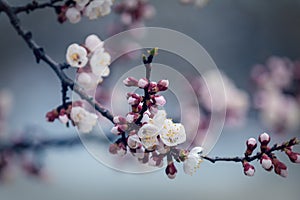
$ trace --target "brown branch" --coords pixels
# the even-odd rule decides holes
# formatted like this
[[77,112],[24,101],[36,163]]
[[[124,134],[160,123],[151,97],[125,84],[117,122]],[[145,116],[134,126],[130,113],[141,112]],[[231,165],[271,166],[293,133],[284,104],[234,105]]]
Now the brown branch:
[[90,96],[86,94],[84,90],[80,87],[71,79],[64,73],[63,69],[65,64],[60,64],[53,60],[50,56],[46,54],[42,47],[41,47],[32,39],[32,35],[30,31],[25,31],[21,25],[20,21],[13,9],[5,0],[0,0],[0,10],[4,12],[8,17],[12,26],[13,26],[17,33],[22,37],[34,54],[38,64],[41,60],[50,66],[60,80],[62,84],[66,86],[78,94],[81,98],[85,100],[97,110],[101,114],[112,122],[113,122],[113,116],[110,111],[103,107],[96,101]]
[[271,157],[272,153],[276,151],[284,151],[284,149],[294,146],[299,144],[299,140],[295,138],[294,138],[286,142],[281,145],[278,145],[276,144],[271,148],[263,152],[259,152],[255,155],[254,156],[234,157],[214,157],[214,158],[206,156],[202,156],[203,160],[207,160],[213,163],[220,161],[235,162],[242,162],[244,161],[251,162],[255,160],[257,160],[261,158],[263,154],[266,154]]
[[[149,83],[147,87],[144,88],[144,93],[143,104],[142,109],[139,114],[140,114],[139,118],[137,119],[136,124],[140,124],[143,117],[143,114],[147,111],[148,107],[147,103],[150,99],[150,95],[148,91],[149,86],[150,82],[151,70],[152,67],[151,64],[153,60],[154,56],[154,54],[150,53],[148,57],[143,56],[143,62],[145,66],[146,70],[146,79],[147,79]],[[151,51],[153,51],[152,49]]]
[[39,9],[43,9],[48,7],[51,8],[55,8],[56,6],[55,4],[59,2],[65,1],[63,0],[50,0],[49,2],[39,3],[35,1],[34,1],[31,3],[26,4],[28,5],[22,6],[11,7],[15,14],[18,14],[24,12],[28,13],[35,10]]

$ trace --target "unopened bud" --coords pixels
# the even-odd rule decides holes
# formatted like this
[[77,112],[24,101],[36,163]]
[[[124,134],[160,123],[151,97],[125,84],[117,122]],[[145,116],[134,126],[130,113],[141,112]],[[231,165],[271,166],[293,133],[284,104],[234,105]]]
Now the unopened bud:
[[139,79],[138,83],[138,87],[143,89],[147,87],[149,82],[148,81],[146,78],[141,78],[143,79]]
[[292,152],[291,150],[287,150],[285,151],[286,155],[288,155],[289,158],[291,162],[296,163],[300,163],[300,154],[296,152]]
[[275,173],[283,177],[287,177],[288,176],[288,172],[287,167],[284,163],[280,162],[277,158],[273,158],[272,160],[274,167],[274,169]]
[[157,86],[159,90],[159,91],[163,91],[167,90],[169,85],[169,81],[167,80],[160,80],[157,85]]
[[245,161],[244,163],[243,161],[244,174],[247,176],[254,176],[255,172],[255,170],[254,166],[250,164],[250,163]]
[[268,145],[268,143],[269,143],[271,138],[270,137],[267,133],[262,133],[259,137],[259,142],[263,145]]
[[273,164],[271,159],[268,155],[264,154],[263,154],[260,160],[260,162],[263,168],[268,171],[271,171],[273,167]]
[[166,102],[165,98],[163,96],[159,95],[157,96],[155,96],[154,99],[156,105],[160,106],[164,106]]
[[68,116],[65,114],[61,115],[59,115],[59,121],[63,124],[67,124],[67,123],[69,120]]
[[117,126],[115,126],[111,129],[111,133],[116,134],[114,135],[119,135],[120,133],[120,132]]
[[168,178],[173,179],[176,177],[177,171],[177,170],[173,162],[169,162],[169,163],[166,168],[165,171],[166,175],[167,173]]
[[249,138],[246,143],[247,147],[247,149],[245,153],[246,156],[250,156],[253,152],[257,146],[257,142],[255,138]]
[[124,85],[128,87],[132,87],[133,86],[137,87],[138,85],[138,80],[133,77],[129,77],[124,80],[123,81]]
[[151,82],[149,83],[148,92],[151,93],[157,93],[159,90],[157,86],[157,83],[155,82]]
[[113,122],[116,124],[126,124],[127,121],[125,120],[127,119],[121,116],[116,116],[113,118]]

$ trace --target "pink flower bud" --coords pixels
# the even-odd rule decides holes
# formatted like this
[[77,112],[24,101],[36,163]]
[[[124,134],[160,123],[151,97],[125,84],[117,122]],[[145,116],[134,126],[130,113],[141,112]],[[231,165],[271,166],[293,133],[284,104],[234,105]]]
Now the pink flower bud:
[[142,97],[137,94],[133,93],[133,94],[131,93],[126,94],[128,95],[128,104],[133,105],[137,105],[142,101]]
[[147,163],[149,160],[149,153],[145,153],[144,152],[143,157],[138,157],[138,161],[143,164]]
[[151,82],[149,83],[148,92],[151,93],[157,93],[159,91],[157,85],[157,83],[155,82]]
[[113,118],[113,122],[116,124],[126,124],[126,118],[125,118],[121,116],[116,116]]
[[118,146],[118,144],[114,143],[112,144],[110,144],[109,148],[109,152],[112,154],[117,154]]
[[288,172],[287,167],[284,163],[280,162],[277,158],[273,158],[272,161],[275,168],[274,169],[275,173],[283,177],[287,177],[288,176]]
[[127,152],[126,146],[121,142],[118,144],[117,155],[122,156],[124,156]]
[[160,80],[157,85],[157,86],[159,90],[159,91],[163,91],[167,90],[169,85],[169,81],[167,80]]
[[166,168],[165,171],[166,175],[167,173],[168,178],[173,179],[176,177],[177,170],[173,162],[170,162]]
[[267,133],[262,133],[259,137],[259,142],[263,145],[265,146],[269,144],[267,143],[269,143],[271,138],[270,137]]
[[116,135],[119,135],[120,133],[118,126],[114,126],[111,130],[111,134],[112,133]]
[[158,112],[158,109],[156,105],[155,106],[151,106],[150,109],[149,109],[151,114],[154,115]]
[[148,81],[147,79],[143,78],[139,80],[138,83],[138,87],[143,89],[147,87],[149,82]]
[[245,175],[248,176],[254,176],[255,170],[254,166],[250,164],[250,163],[245,161],[243,164],[244,172]]
[[139,138],[136,134],[129,136],[127,140],[127,142],[128,146],[132,149],[136,149],[142,146],[142,144]]
[[163,165],[163,156],[158,155],[154,152],[152,152],[152,155],[149,160],[148,164],[151,166],[162,167]]
[[155,103],[156,105],[160,106],[164,106],[166,102],[165,98],[162,96],[159,95],[154,97]]
[[285,151],[286,155],[288,155],[289,158],[291,162],[296,163],[300,163],[300,154],[295,152],[292,152],[291,150],[287,150]]
[[66,124],[69,120],[68,116],[65,114],[61,115],[59,115],[59,120],[62,124]]
[[48,122],[52,122],[58,117],[58,113],[57,110],[53,110],[51,111],[46,114],[46,118]]
[[250,156],[252,154],[254,150],[257,146],[257,142],[255,138],[249,138],[246,143],[247,147],[247,149],[245,153],[246,156]]
[[263,154],[260,160],[260,162],[263,168],[268,171],[271,171],[273,167],[273,164],[271,159],[268,155],[264,154]]
[[133,77],[129,77],[124,80],[123,81],[124,85],[129,87],[133,86],[137,87],[138,85],[138,80]]
[[120,132],[124,132],[128,129],[128,125],[126,124],[119,124],[121,125],[117,125],[118,131]]
[[138,119],[139,115],[140,114],[131,112],[129,113],[128,113],[126,117],[126,121],[129,123],[133,123],[134,122]]

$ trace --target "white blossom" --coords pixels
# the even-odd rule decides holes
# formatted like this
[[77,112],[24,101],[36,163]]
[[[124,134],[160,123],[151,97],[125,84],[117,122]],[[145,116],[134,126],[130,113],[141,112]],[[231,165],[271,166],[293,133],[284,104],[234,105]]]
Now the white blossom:
[[74,0],[76,3],[76,7],[77,7],[81,10],[88,4],[90,0]]
[[196,172],[196,169],[200,167],[200,162],[201,164],[202,160],[201,156],[203,152],[203,148],[201,147],[194,147],[189,153],[186,160],[184,161],[183,168],[185,173],[191,175]]
[[140,140],[139,139],[138,135],[134,134],[134,135],[129,136],[127,142],[128,146],[132,149],[135,149],[141,146],[142,144]]
[[172,123],[174,122],[170,119],[166,119],[168,120],[165,120],[164,124],[161,130],[160,131],[160,138],[166,146],[175,146],[182,143],[186,141],[186,135],[185,130],[183,125],[179,123]]
[[68,47],[66,55],[66,59],[68,63],[69,64],[73,67],[81,68],[85,66],[87,63],[88,62],[87,53],[86,49],[77,44],[72,44]]
[[85,15],[91,19],[97,19],[99,17],[104,16],[110,13],[111,11],[112,1],[110,0],[95,0],[91,2],[90,2],[88,6],[86,7],[85,11]]
[[96,88],[98,84],[98,81],[96,77],[91,73],[82,72],[81,74],[80,72],[77,78],[77,83],[82,87],[87,90],[91,90]]
[[71,22],[69,23],[74,23],[72,24],[78,23],[81,19],[81,14],[79,10],[74,7],[70,7],[72,8],[68,8],[65,14],[66,18]]
[[158,143],[157,137],[158,135],[158,131],[159,131],[158,127],[152,124],[145,124],[139,129],[138,134],[139,138],[140,138],[143,145],[146,149],[153,149]]
[[62,124],[66,124],[69,120],[68,116],[65,114],[63,115],[59,115],[59,120]]
[[104,77],[109,75],[110,71],[108,67],[109,66],[111,61],[111,57],[109,53],[105,52],[102,51],[104,50],[98,50],[96,51],[95,51],[90,60],[90,64],[92,72],[98,77],[100,77],[104,76]]
[[85,47],[89,49],[90,52],[93,52],[97,50],[104,51],[103,46],[104,43],[101,40],[97,35],[93,34],[91,35],[90,35],[86,38],[85,43]]
[[96,125],[98,116],[94,114],[89,112],[83,108],[79,106],[75,107],[73,107],[70,114],[71,118],[77,127],[79,131],[79,132],[86,133],[90,132],[93,128]]

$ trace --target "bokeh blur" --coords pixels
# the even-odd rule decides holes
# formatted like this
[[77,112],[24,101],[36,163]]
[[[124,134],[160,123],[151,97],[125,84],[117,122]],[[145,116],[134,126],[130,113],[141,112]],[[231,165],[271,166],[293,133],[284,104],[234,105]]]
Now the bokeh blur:
[[[98,162],[90,155],[81,144],[73,147],[48,149],[41,155],[44,165],[42,178],[29,177],[13,169],[13,174],[8,171],[4,181],[0,183],[0,200],[63,199],[133,199],[137,198],[150,199],[232,199],[281,199],[298,200],[300,195],[299,187],[300,167],[287,161],[286,156],[279,156],[289,167],[289,177],[284,179],[272,173],[265,172],[256,162],[256,173],[254,177],[246,177],[240,164],[232,163],[215,163],[203,162],[200,169],[192,176],[184,175],[181,165],[176,180],[169,180],[163,170],[145,174],[127,174],[113,170]],[[249,104],[252,104],[255,87],[251,79],[252,68],[257,64],[265,64],[270,56],[288,57],[293,62],[300,58],[300,0],[211,0],[202,8],[192,5],[183,5],[177,0],[149,0],[156,10],[153,18],[144,22],[146,26],[169,28],[186,34],[201,44],[208,52],[222,72],[239,88],[247,92],[249,96]],[[10,134],[19,135],[25,132],[34,132],[34,137],[66,137],[76,135],[78,131],[73,127],[68,129],[60,123],[48,123],[45,119],[45,114],[61,102],[60,83],[56,76],[45,63],[36,64],[33,54],[11,26],[5,14],[0,13],[0,44],[1,48],[0,99],[0,108],[9,108],[10,112],[1,110],[0,123],[1,138],[10,137]],[[120,16],[113,12],[109,15],[97,20],[90,20],[83,18],[78,24],[58,23],[53,9],[42,9],[28,14],[24,13],[20,14],[23,26],[32,31],[34,39],[43,47],[49,55],[59,62],[65,62],[65,50],[70,43],[83,41],[88,34],[95,33],[104,40],[111,35],[111,24],[117,24]],[[210,155],[225,156],[243,155],[246,140],[250,137],[256,137],[265,130],[270,133],[273,142],[280,142],[299,135],[299,118],[293,119],[298,127],[278,133],[264,123],[261,119],[259,112],[252,107],[246,115],[247,117],[240,126],[225,126],[220,138]],[[103,87],[107,88],[127,70],[142,63],[136,58],[131,60],[122,59],[113,64],[110,75]],[[182,70],[187,63],[180,59],[171,59],[172,55],[163,52],[162,56],[158,56],[156,62]],[[31,1],[19,0],[10,0],[12,5],[23,5]],[[295,147],[295,151],[300,151],[300,147]]]

